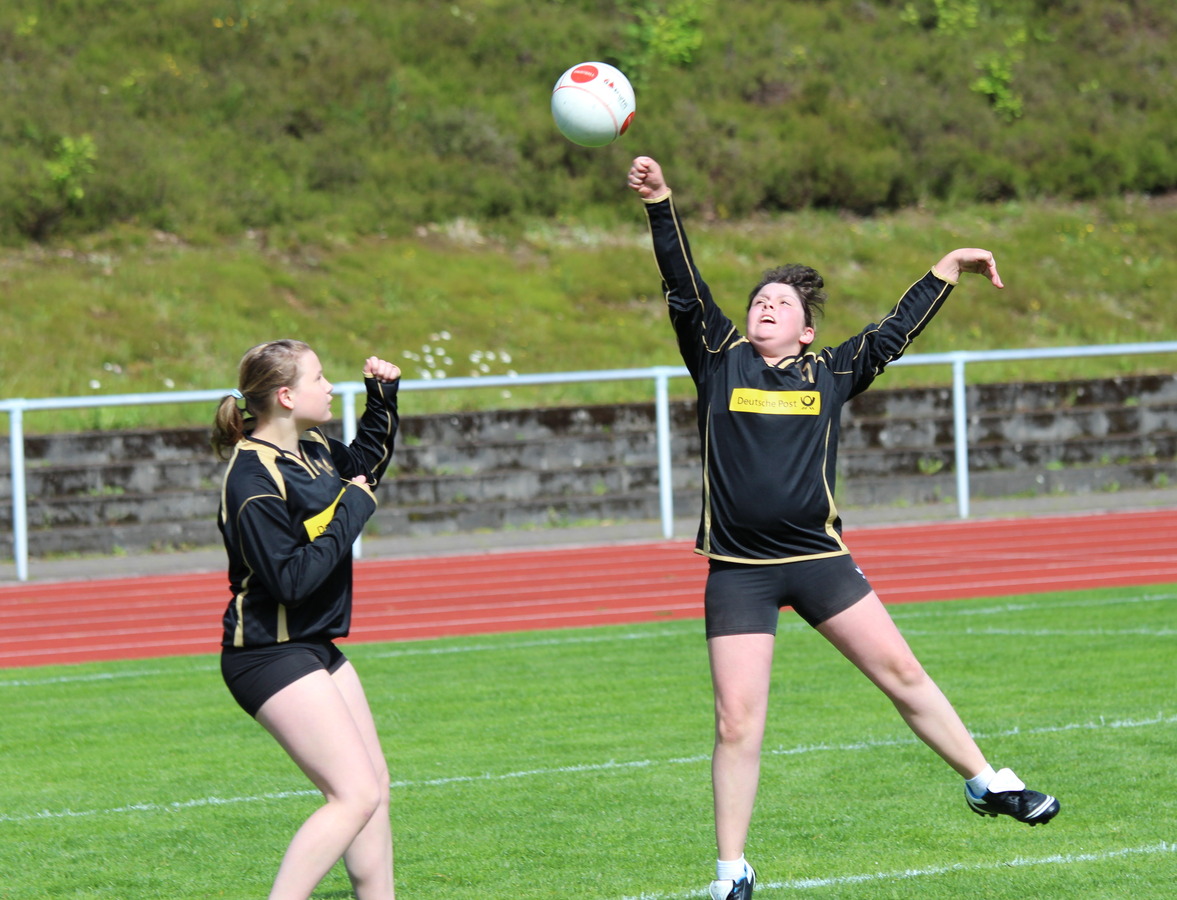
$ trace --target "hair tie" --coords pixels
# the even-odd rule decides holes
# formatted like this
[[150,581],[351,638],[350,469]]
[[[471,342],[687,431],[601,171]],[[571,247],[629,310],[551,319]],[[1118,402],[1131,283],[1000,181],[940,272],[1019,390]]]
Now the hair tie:
[[229,392],[232,397],[237,400],[241,400],[244,399],[244,396],[240,390],[235,388]]

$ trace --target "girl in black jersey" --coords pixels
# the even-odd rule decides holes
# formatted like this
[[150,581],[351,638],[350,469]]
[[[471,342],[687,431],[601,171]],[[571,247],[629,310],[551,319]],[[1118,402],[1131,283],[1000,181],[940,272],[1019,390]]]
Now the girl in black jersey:
[[318,428],[331,419],[332,389],[312,348],[299,341],[277,340],[254,347],[240,361],[238,387],[217,407],[213,445],[227,462],[218,521],[228,555],[231,598],[223,618],[222,674],[233,696],[274,737],[327,800],[297,831],[283,858],[269,897],[273,900],[305,900],[335,863],[343,857],[358,900],[391,900],[394,896],[388,771],[367,699],[355,670],[332,641],[348,634],[351,614],[352,546],[377,504],[373,492],[389,462],[398,425],[397,394],[400,372],[396,365],[373,356],[363,366],[368,402],[350,446],[329,438]]
[[998,289],[1003,286],[991,252],[969,247],[950,252],[909,289],[886,317],[840,345],[814,352],[814,319],[825,298],[821,276],[808,266],[788,265],[767,272],[750,294],[743,332],[717,306],[694,264],[683,226],[659,164],[640,156],[631,165],[627,183],[644,200],[655,256],[680,350],[697,389],[704,483],[697,551],[711,560],[705,593],[705,620],[715,700],[716,733],[712,769],[718,860],[712,900],[749,900],[756,876],[743,854],[757,788],[776,626],[781,605],[791,606],[888,696],[914,733],[966,780],[966,802],[977,814],[1004,814],[1031,825],[1048,822],[1060,809],[1056,798],[1030,790],[1007,768],[995,773],[947,699],[923,669],[844,545],[834,495],[840,410],[908,346],[940,308],[963,272],[982,274]]

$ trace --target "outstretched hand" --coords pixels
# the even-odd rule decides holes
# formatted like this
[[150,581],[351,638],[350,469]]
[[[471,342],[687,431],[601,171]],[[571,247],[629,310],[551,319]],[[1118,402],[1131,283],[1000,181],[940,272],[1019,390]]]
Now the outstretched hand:
[[389,383],[399,380],[402,373],[397,365],[372,355],[366,360],[363,370],[364,377],[371,377],[385,383]]
[[960,248],[949,253],[934,266],[935,272],[947,281],[954,283],[958,281],[962,273],[973,273],[985,275],[996,288],[1003,288],[1004,285],[998,272],[994,256],[990,251],[978,248]]
[[669,193],[670,189],[665,180],[660,165],[652,157],[640,156],[634,159],[628,174],[627,180],[628,186],[640,195],[643,200],[660,200]]

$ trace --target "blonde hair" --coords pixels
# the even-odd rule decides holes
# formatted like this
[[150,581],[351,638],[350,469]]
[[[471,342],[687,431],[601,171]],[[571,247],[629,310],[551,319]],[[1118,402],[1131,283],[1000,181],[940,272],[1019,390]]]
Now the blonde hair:
[[[302,340],[280,339],[253,346],[241,359],[238,369],[238,386],[235,393],[228,394],[220,401],[215,414],[211,440],[213,448],[219,458],[226,459],[230,456],[232,449],[244,436],[247,422],[268,413],[274,401],[274,394],[281,387],[293,387],[299,376],[299,363],[302,356],[312,349]],[[237,404],[239,399],[244,401],[244,409]]]

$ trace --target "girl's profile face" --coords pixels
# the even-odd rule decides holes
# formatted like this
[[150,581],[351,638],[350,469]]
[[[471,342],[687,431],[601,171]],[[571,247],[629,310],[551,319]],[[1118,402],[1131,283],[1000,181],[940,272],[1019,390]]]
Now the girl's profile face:
[[288,389],[294,418],[307,427],[325,423],[331,420],[332,416],[331,406],[333,385],[326,379],[319,359],[313,351],[307,351],[298,360],[298,376],[294,385]]

